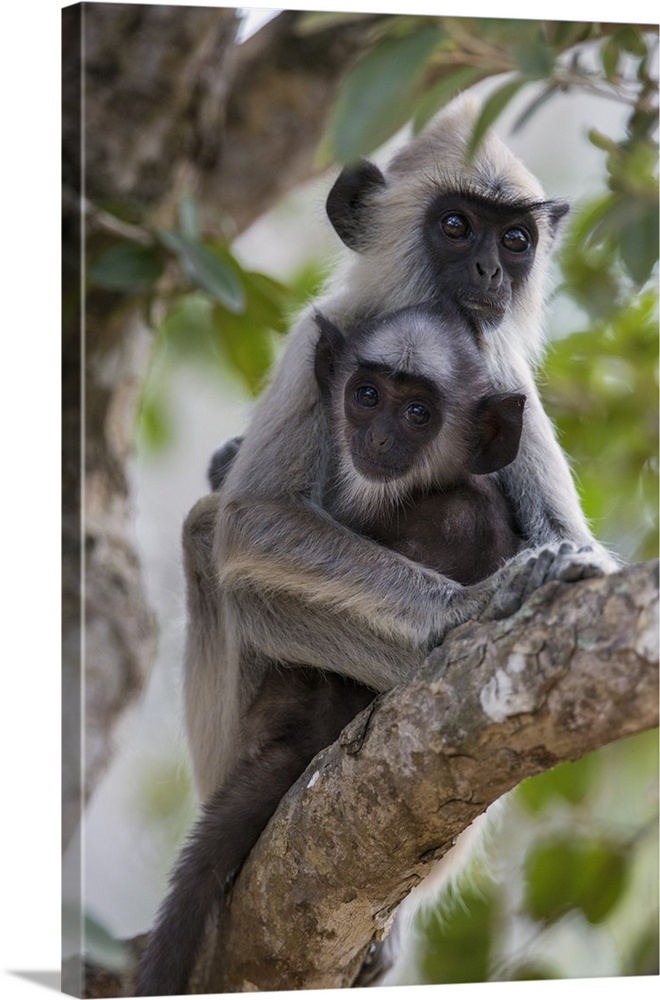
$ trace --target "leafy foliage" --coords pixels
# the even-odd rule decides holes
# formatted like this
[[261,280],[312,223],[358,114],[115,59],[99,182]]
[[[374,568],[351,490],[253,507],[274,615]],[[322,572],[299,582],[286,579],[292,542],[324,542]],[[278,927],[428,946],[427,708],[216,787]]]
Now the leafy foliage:
[[[634,25],[606,26],[597,23],[439,17],[393,16],[379,22],[377,41],[345,78],[322,150],[328,159],[350,162],[369,153],[395,133],[408,117],[420,128],[435,111],[468,85],[487,78],[508,74],[509,78],[486,99],[481,116],[474,127],[473,148],[520,90],[532,83],[543,83],[542,93],[534,98],[517,120],[520,128],[540,105],[557,93],[580,89],[616,99],[644,101],[653,91],[656,82],[648,73],[652,60],[645,34]],[[325,28],[323,15],[305,20],[305,31]],[[600,43],[600,66],[594,69],[590,51]],[[637,61],[634,73],[628,68],[631,58]],[[393,104],[388,106],[387,95],[393,95]]]
[[[597,534],[629,559],[653,558],[658,552],[658,465],[657,458],[658,436],[657,408],[658,388],[657,346],[658,316],[656,295],[651,289],[622,306],[615,308],[609,316],[554,343],[544,369],[544,395],[548,410],[556,421],[562,444],[571,456],[579,473],[578,480],[583,506]],[[577,267],[571,279],[576,279]]]
[[115,244],[100,255],[93,266],[91,276],[92,282],[105,289],[133,293],[147,289],[159,279],[162,273],[163,265],[158,251],[152,247],[146,247],[125,242]]
[[172,363],[188,362],[240,376],[250,396],[257,396],[277,354],[277,342],[288,330],[292,312],[302,304],[319,274],[301,274],[299,286],[282,284],[270,276],[243,268],[231,251],[227,242],[205,235],[200,228],[197,203],[187,194],[179,206],[179,229],[139,235],[150,245],[116,242],[105,248],[91,264],[89,272],[90,284],[109,290],[143,296],[155,334],[152,368],[142,395],[139,416],[140,435],[149,448],[160,449],[171,443],[175,432],[169,413],[169,381]]
[[534,920],[544,923],[555,921],[572,909],[579,909],[591,923],[601,923],[624,895],[629,860],[625,849],[608,840],[566,836],[536,844],[526,858],[525,875],[527,892],[526,907]]
[[331,127],[332,142],[331,149],[332,158],[344,162],[354,160],[378,147],[409,119],[411,103],[424,75],[426,59],[434,51],[444,34],[439,28],[424,19],[408,19],[414,25],[413,30],[385,35],[364,57],[345,81],[340,93]]

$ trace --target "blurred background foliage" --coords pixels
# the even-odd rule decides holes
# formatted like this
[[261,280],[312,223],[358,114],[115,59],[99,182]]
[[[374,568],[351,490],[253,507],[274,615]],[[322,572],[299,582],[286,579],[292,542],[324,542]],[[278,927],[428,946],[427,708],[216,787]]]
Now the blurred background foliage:
[[[557,296],[570,303],[570,324],[553,332],[547,359],[539,375],[544,400],[575,467],[583,504],[597,534],[630,562],[657,555],[658,469],[658,292],[657,31],[648,26],[396,15],[374,19],[373,43],[346,77],[318,155],[319,170],[371,154],[409,123],[415,131],[460,90],[489,81],[472,148],[515,98],[528,95],[514,127],[522,130],[542,105],[561,93],[586,93],[619,103],[627,112],[623,135],[607,136],[592,128],[586,140],[603,153],[602,187],[573,209],[559,256]],[[418,939],[398,977],[400,982],[459,982],[600,975],[644,975],[658,972],[657,733],[640,735],[523,783],[510,797],[485,859],[475,859],[465,877],[418,920]],[[177,231],[125,231],[123,239],[111,243],[90,266],[92,283],[139,296],[154,333],[152,372],[143,393],[138,432],[142,448],[167,449],[177,431],[169,410],[170,373],[183,363],[234,375],[253,398],[261,389],[296,310],[321,288],[328,265],[315,260],[287,282],[241,266],[227,235],[206,233],[192,197],[181,202]],[[179,771],[176,781],[145,779],[145,807],[163,821],[164,837],[179,842],[193,811],[189,790]],[[334,20],[366,17],[359,13],[308,13],[299,21],[298,31],[315,33]],[[168,801],[154,801],[148,790],[167,788]]]

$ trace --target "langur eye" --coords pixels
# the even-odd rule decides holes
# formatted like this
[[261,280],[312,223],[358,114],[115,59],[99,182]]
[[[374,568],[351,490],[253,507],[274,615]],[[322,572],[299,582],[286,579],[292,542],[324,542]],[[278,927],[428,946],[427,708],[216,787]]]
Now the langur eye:
[[441,225],[443,233],[451,239],[464,239],[468,237],[471,232],[469,224],[465,217],[456,213],[450,213],[441,220]]
[[356,389],[354,395],[358,404],[364,407],[375,407],[379,401],[379,395],[377,390],[374,386],[368,385],[361,386]]
[[516,253],[520,253],[526,250],[530,243],[530,239],[527,233],[521,228],[516,227],[506,231],[502,237],[502,245],[508,250]]
[[405,418],[411,423],[417,426],[422,426],[428,423],[431,417],[430,411],[422,403],[411,403],[404,412]]

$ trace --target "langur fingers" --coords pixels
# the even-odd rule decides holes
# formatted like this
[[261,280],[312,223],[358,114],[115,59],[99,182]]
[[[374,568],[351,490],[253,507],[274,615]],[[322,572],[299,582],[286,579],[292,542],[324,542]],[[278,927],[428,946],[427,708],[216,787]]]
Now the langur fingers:
[[546,582],[556,555],[552,549],[545,548],[534,552],[516,569],[514,565],[511,566],[512,574],[503,587],[497,591],[495,596],[498,607],[514,609],[509,614],[516,610],[530,597],[532,593]]
[[587,579],[602,576],[615,571],[618,567],[615,561],[605,550],[595,546],[583,546],[577,552],[573,551],[559,555],[557,560],[553,578],[566,582],[572,582],[582,579]]
[[[489,587],[490,595],[484,609],[478,616],[478,620],[486,622],[509,617],[519,609],[525,599],[526,563],[524,573],[520,571],[516,572],[511,572],[511,564],[507,564],[504,568],[484,582]],[[517,563],[517,559],[512,562]]]
[[555,581],[570,583],[603,575],[616,570],[617,564],[609,553],[597,546],[578,547],[576,543],[565,541],[521,554],[524,561],[520,562],[520,556],[510,561],[501,572],[502,580],[494,589],[493,597],[486,612],[487,619],[506,617],[514,613],[538,589],[548,582]]
[[535,555],[529,562],[527,568],[527,575],[523,570],[521,582],[524,592],[525,601],[532,593],[551,579],[553,579],[553,571],[557,554],[552,548],[544,548]]
[[551,580],[560,579],[559,573],[572,565],[569,560],[577,554],[577,546],[569,542],[561,542],[558,547],[552,545],[518,554],[490,579],[493,593],[484,615],[480,616],[480,620],[492,620],[508,617],[516,612],[538,588]]

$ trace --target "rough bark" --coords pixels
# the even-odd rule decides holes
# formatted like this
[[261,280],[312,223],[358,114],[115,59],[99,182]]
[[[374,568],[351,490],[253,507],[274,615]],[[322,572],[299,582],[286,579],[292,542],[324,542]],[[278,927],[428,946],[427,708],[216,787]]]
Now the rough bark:
[[[453,631],[410,682],[380,698],[347,727],[336,744],[319,754],[284,799],[243,868],[232,892],[229,914],[209,936],[192,984],[196,993],[343,987],[352,985],[371,942],[382,935],[399,903],[450,848],[459,834],[496,799],[528,777],[658,723],[658,563],[630,567],[609,577],[573,584],[548,584],[510,619],[488,625],[470,624]],[[95,974],[87,983],[88,996],[107,996]],[[130,981],[114,979],[112,995],[130,995]]]
[[145,597],[133,532],[129,476],[139,391],[147,370],[151,341],[143,300],[85,287],[82,253],[92,260],[125,227],[148,242],[150,227],[171,225],[183,190],[196,195],[207,230],[234,236],[314,171],[314,153],[342,72],[369,38],[368,23],[338,26],[307,39],[296,36],[297,12],[283,13],[242,47],[235,44],[237,20],[234,8],[200,8],[94,3],[65,8],[63,14],[63,598],[63,842],[66,847],[79,822],[80,811],[112,757],[116,726],[141,689],[155,653],[156,623]]

